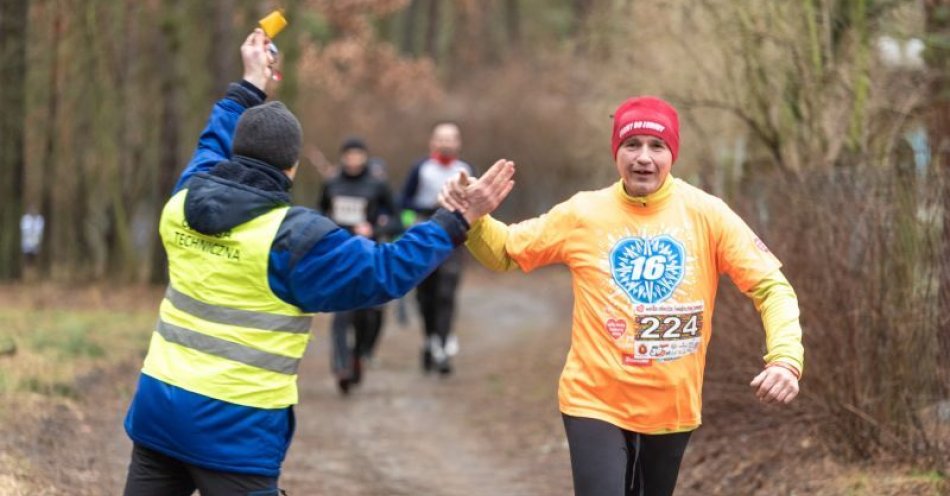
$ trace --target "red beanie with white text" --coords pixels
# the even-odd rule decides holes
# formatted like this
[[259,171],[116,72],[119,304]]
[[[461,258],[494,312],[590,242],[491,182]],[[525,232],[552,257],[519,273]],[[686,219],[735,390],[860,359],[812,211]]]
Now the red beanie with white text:
[[679,127],[677,111],[668,103],[660,98],[649,96],[642,96],[628,99],[621,104],[614,113],[612,140],[613,157],[616,158],[619,147],[628,137],[636,135],[649,135],[662,139],[671,150],[673,163],[677,160],[679,144]]

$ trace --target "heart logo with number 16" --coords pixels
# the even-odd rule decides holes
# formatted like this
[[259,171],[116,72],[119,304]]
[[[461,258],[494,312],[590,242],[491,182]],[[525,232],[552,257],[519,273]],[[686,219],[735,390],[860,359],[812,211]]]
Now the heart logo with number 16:
[[614,282],[636,303],[653,304],[664,301],[671,297],[684,277],[686,256],[684,246],[668,234],[654,237],[630,237],[622,239],[614,246],[610,254],[610,266]]

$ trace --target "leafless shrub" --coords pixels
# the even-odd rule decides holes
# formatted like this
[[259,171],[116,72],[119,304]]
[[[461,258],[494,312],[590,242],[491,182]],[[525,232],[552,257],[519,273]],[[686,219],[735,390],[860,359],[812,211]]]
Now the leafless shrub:
[[[801,408],[804,416],[817,420],[829,450],[860,458],[885,454],[938,468],[948,463],[947,423],[938,419],[934,409],[947,399],[950,372],[939,334],[949,331],[940,327],[937,301],[939,286],[938,273],[942,182],[947,180],[935,172],[926,178],[893,173],[893,169],[848,168],[810,174],[801,178],[773,175],[752,182],[743,201],[734,203],[785,263],[784,271],[797,291],[801,305],[806,353],[806,367]],[[746,339],[724,339],[714,351],[721,356],[743,357],[742,364],[763,351],[748,337],[759,331],[759,320],[748,313],[751,306],[733,293],[720,304],[720,315]]]

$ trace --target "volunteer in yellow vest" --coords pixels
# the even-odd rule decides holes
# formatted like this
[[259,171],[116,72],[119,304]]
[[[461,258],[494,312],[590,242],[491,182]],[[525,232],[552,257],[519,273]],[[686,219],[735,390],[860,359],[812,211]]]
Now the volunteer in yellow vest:
[[[241,46],[244,80],[230,86],[225,97],[214,106],[193,157],[162,212],[159,229],[169,262],[169,284],[159,311],[159,318],[124,425],[134,444],[125,490],[126,496],[189,495],[196,489],[204,496],[247,494],[277,495],[279,471],[294,431],[293,405],[297,403],[297,369],[309,341],[310,312],[332,312],[377,305],[406,293],[440,264],[464,241],[469,224],[479,215],[479,208],[464,215],[441,210],[431,220],[409,229],[398,242],[383,245],[352,235],[312,209],[290,206],[289,191],[296,171],[302,132],[298,120],[279,102],[263,103],[274,60],[263,32],[256,29]],[[496,198],[483,204],[480,213],[491,212],[511,189],[511,168],[492,168]]]
[[[602,190],[579,193],[539,217],[509,226],[487,216],[473,223],[466,246],[483,265],[498,271],[520,269],[526,272],[547,264],[565,264],[573,276],[574,302],[571,345],[559,384],[559,403],[570,448],[575,494],[584,496],[669,495],[674,490],[680,462],[692,431],[700,425],[701,395],[705,358],[712,332],[713,310],[719,275],[725,272],[754,302],[765,324],[767,352],[763,371],[750,384],[762,402],[784,404],[794,400],[804,363],[797,297],[780,270],[780,263],[757,236],[723,201],[669,175],[679,149],[678,117],[674,108],[660,98],[640,97],[627,100],[614,113],[612,148],[620,181]],[[439,199],[444,206],[463,212],[488,191],[487,185],[461,176],[445,186]]]

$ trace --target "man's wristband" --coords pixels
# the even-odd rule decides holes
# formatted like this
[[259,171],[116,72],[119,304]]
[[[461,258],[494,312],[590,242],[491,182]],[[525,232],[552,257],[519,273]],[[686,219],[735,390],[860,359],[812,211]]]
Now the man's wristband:
[[791,365],[784,362],[776,361],[766,365],[766,368],[775,367],[780,367],[789,370],[797,377],[795,378],[800,380],[801,376],[801,372],[795,367]]

